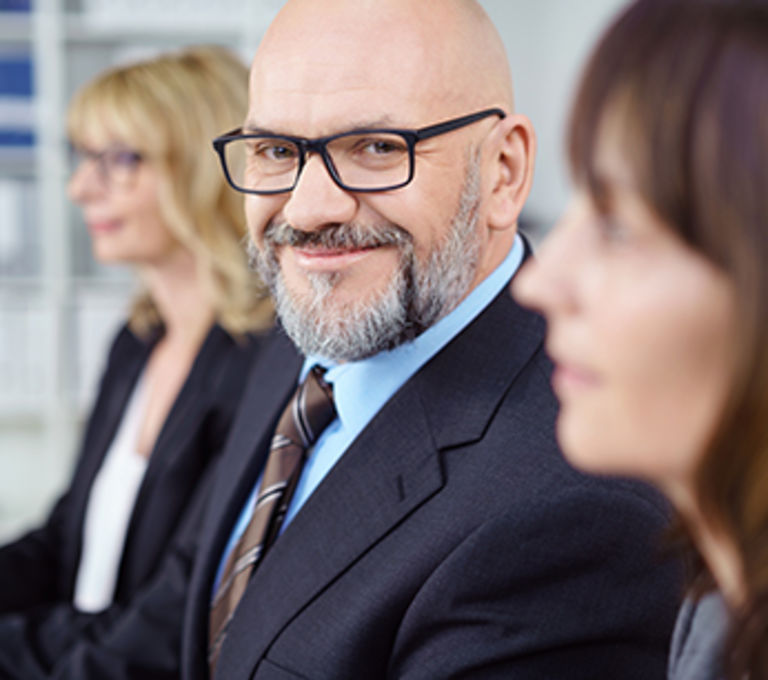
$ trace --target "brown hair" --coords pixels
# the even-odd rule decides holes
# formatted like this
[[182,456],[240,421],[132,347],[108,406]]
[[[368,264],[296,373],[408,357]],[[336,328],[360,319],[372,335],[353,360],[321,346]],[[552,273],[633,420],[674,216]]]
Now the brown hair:
[[[239,58],[225,48],[211,46],[191,48],[108,70],[80,89],[71,102],[68,115],[69,136],[76,144],[84,129],[90,134],[115,137],[147,157],[160,171],[159,195],[164,221],[175,238],[195,255],[218,321],[229,333],[238,334],[268,326],[272,320],[272,306],[258,277],[250,271],[243,243],[246,232],[242,196],[228,187],[210,143],[215,136],[241,124],[247,109],[248,70]],[[148,292],[143,290],[134,301],[130,322],[134,331],[144,334],[162,321]]]
[[[608,201],[607,188],[596,166],[597,146],[607,118],[631,172],[637,189],[648,205],[688,244],[722,269],[734,283],[738,298],[737,325],[732,329],[737,361],[730,398],[697,470],[694,493],[705,522],[727,535],[739,553],[747,599],[736,615],[725,658],[730,678],[768,679],[768,4],[763,0],[637,0],[621,15],[598,44],[580,84],[570,122],[569,155],[574,180],[589,191],[599,208]],[[701,565],[699,581],[708,577]]]

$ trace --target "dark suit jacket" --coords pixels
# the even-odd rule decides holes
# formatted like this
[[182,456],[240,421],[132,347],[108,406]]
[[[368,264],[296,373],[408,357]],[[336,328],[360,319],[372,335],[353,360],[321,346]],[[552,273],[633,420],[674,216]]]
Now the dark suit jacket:
[[[678,601],[678,569],[657,560],[655,547],[667,516],[658,496],[640,484],[585,477],[568,467],[557,450],[552,431],[557,406],[548,385],[550,366],[542,350],[543,324],[538,316],[518,308],[505,291],[484,312],[398,391],[337,463],[271,549],[251,580],[222,652],[218,677],[263,679],[498,678],[517,680],[650,680],[664,678],[667,648]],[[90,639],[80,641],[48,676],[16,674],[12,677],[78,680],[178,679],[180,645],[183,680],[206,679],[208,605],[215,571],[231,528],[262,467],[273,428],[295,385],[301,359],[278,329],[260,351],[213,483],[207,509],[185,518],[183,530],[150,584],[139,592],[123,615]]]
[[[208,334],[158,436],[139,490],[129,524],[114,597],[115,605],[124,605],[153,574],[167,549],[170,539],[210,465],[221,451],[243,389],[248,370],[257,349],[257,339],[247,336],[237,342],[219,326],[214,325]],[[69,488],[55,506],[44,526],[0,549],[0,612],[26,612],[25,617],[41,622],[52,610],[70,611],[54,625],[47,623],[46,644],[59,634],[66,639],[73,632],[70,628],[92,618],[79,615],[70,608],[82,544],[82,531],[89,492],[118,426],[129,397],[159,335],[145,342],[123,327],[113,343],[96,402],[89,419],[80,454]]]
[[[216,678],[239,679],[481,678],[615,680],[664,678],[667,649],[678,601],[677,570],[656,560],[655,546],[667,516],[656,494],[639,484],[590,478],[574,471],[563,460],[553,437],[556,403],[549,386],[550,365],[542,348],[543,324],[539,317],[518,307],[505,291],[469,326],[399,390],[340,459],[267,554],[253,576],[233,620],[221,654]],[[271,389],[248,393],[249,417],[238,419],[217,473],[192,576],[183,636],[182,665],[184,680],[206,679],[208,607],[216,568],[233,524],[263,464],[275,422],[295,386],[301,359],[286,340],[279,341],[261,353],[262,379]]]

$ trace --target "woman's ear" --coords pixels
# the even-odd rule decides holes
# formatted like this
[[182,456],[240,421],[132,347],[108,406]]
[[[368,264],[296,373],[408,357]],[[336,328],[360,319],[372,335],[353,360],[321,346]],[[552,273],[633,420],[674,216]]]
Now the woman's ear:
[[513,114],[499,121],[493,142],[493,147],[489,161],[492,186],[488,201],[487,219],[489,228],[496,230],[505,230],[515,225],[524,204],[529,194],[532,183],[536,145],[535,133],[529,118],[520,114]]

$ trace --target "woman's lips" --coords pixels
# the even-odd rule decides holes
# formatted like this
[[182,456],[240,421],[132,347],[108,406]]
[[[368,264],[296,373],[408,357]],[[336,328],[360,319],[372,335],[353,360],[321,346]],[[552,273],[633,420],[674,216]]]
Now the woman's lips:
[[572,391],[592,388],[598,385],[599,381],[597,374],[589,369],[571,363],[555,361],[555,367],[552,378],[552,384],[555,392],[559,395]]
[[118,220],[91,220],[87,222],[88,230],[92,233],[104,233],[113,232],[120,228],[121,224]]

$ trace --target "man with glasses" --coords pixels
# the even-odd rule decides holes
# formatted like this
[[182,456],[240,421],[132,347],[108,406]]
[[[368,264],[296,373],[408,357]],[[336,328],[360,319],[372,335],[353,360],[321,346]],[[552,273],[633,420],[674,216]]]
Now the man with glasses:
[[471,0],[289,0],[266,33],[252,66],[249,113],[242,127],[213,141],[229,182],[244,195],[254,265],[272,290],[282,326],[257,360],[201,524],[193,524],[154,584],[91,648],[77,650],[78,677],[172,677],[182,607],[181,675],[185,680],[259,678],[350,680],[385,678],[663,679],[667,645],[677,603],[676,572],[656,560],[652,549],[666,516],[655,494],[642,486],[584,477],[568,467],[556,447],[553,430],[556,408],[540,318],[514,304],[506,288],[529,250],[515,227],[532,180],[535,137],[529,120],[514,111],[511,81],[501,40],[480,6]]
[[[674,577],[649,557],[654,535],[665,519],[661,504],[644,488],[581,477],[563,462],[553,440],[554,404],[539,318],[515,306],[506,287],[528,251],[515,226],[531,184],[535,139],[529,119],[514,112],[511,82],[501,41],[480,6],[468,0],[289,0],[267,32],[252,66],[249,111],[243,126],[214,140],[227,179],[245,198],[254,266],[271,288],[285,334],[264,357],[249,408],[228,448],[212,498],[191,581],[184,633],[183,666],[187,678],[431,678],[464,677],[535,678],[661,678],[675,606]],[[273,476],[284,432],[281,411],[311,370],[318,370],[335,411],[313,426],[308,396],[290,406],[301,425],[300,462]]]

